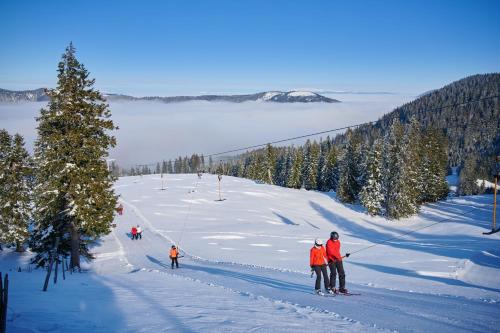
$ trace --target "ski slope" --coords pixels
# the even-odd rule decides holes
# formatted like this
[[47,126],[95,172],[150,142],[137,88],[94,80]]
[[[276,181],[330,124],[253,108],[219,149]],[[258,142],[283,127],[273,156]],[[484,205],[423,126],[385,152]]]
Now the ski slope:
[[[359,206],[347,206],[337,202],[334,194],[283,188],[225,176],[222,181],[222,201],[218,201],[217,176],[204,175],[200,181],[196,175],[121,177],[114,186],[124,208],[124,215],[116,217],[116,228],[94,248],[97,258],[84,274],[74,274],[56,285],[50,285],[48,293],[42,293],[43,272],[10,272],[12,284],[8,325],[12,332],[358,332],[392,331],[405,332],[496,332],[500,323],[500,239],[499,235],[483,236],[482,232],[490,228],[492,196],[461,197],[424,207],[419,215],[405,220],[393,221],[366,215]],[[309,275],[309,251],[316,236],[326,240],[333,229],[339,232],[343,252],[354,253],[345,262],[348,289],[361,296],[320,297],[312,294],[314,281]],[[19,266],[26,267],[29,253],[22,256],[6,251],[1,258],[2,270]],[[180,269],[171,269],[168,251],[172,243],[179,244],[184,257],[180,259]],[[132,241],[128,235],[132,226],[138,224],[143,228],[143,239]],[[418,232],[374,246],[380,242],[419,228]],[[422,228],[440,221],[429,228]]]

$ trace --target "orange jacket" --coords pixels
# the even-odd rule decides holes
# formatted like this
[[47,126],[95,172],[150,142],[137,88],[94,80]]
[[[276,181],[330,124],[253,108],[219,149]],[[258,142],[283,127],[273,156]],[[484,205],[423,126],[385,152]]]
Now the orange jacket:
[[178,256],[178,252],[176,248],[172,248],[170,251],[170,257],[172,258],[176,258]]
[[327,241],[326,245],[326,249],[327,259],[329,262],[332,261],[342,261],[342,257],[340,253],[340,245],[341,245],[339,240],[331,240],[331,239]]
[[319,247],[313,246],[310,251],[310,266],[314,266],[325,265],[326,256],[326,252],[324,247],[322,246]]

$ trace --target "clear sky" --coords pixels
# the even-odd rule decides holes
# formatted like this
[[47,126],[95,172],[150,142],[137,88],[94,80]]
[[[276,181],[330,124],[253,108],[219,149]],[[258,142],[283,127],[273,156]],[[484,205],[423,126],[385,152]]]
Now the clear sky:
[[77,47],[77,55],[97,80],[97,87],[104,91],[138,95],[164,95],[254,92],[268,90],[312,89],[317,90],[385,91],[403,93],[420,93],[472,74],[500,71],[500,1],[462,0],[444,1],[355,1],[351,0],[303,1],[207,1],[88,1],[50,1],[0,0],[0,87],[8,89],[27,89],[55,85],[57,61],[70,41]]

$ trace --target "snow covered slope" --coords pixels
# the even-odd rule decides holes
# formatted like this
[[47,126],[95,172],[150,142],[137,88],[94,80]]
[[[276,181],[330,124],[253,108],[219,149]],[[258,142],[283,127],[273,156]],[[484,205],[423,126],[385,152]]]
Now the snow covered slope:
[[[12,332],[250,332],[360,332],[383,331],[416,332],[493,332],[498,330],[500,305],[500,239],[499,235],[483,236],[481,232],[490,228],[492,196],[464,197],[426,206],[419,215],[406,220],[394,221],[366,216],[360,207],[340,205],[334,194],[282,188],[225,176],[222,181],[222,201],[218,201],[216,176],[206,175],[199,181],[196,175],[166,175],[166,190],[162,190],[159,175],[120,178],[115,187],[125,208],[124,215],[115,217],[117,226],[94,250],[98,255],[86,274],[75,274],[42,294],[43,272],[10,272],[12,283],[9,326]],[[332,230],[339,231],[343,252],[354,253],[345,262],[348,289],[362,295],[354,296],[320,297],[312,294],[314,281],[310,276],[308,256],[314,237],[326,239]],[[184,255],[180,260],[181,269],[171,270],[168,255],[171,243],[179,244]],[[5,252],[0,263],[2,270],[26,265],[19,256]],[[131,227],[138,224],[144,229],[142,240],[132,241],[127,235]],[[419,228],[418,232],[374,246],[380,242]]]

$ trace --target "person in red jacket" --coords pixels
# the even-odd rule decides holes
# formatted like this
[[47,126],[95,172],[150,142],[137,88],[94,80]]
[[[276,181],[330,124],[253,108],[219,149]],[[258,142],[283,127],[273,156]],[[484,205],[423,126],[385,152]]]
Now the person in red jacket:
[[327,258],[325,248],[323,247],[321,239],[316,239],[314,245],[310,251],[310,264],[311,270],[316,273],[315,292],[320,295],[324,295],[320,288],[321,284],[321,274],[323,274],[325,290],[330,293],[328,274],[326,267],[326,260]]
[[137,237],[137,229],[134,225],[131,229],[132,240],[136,239]]
[[[343,258],[340,253],[340,247],[339,234],[334,231],[330,233],[330,238],[326,244],[326,252],[328,264],[330,271],[330,289],[336,292],[336,276],[338,271],[339,279],[339,287],[338,292],[342,293],[346,293],[348,292],[345,286],[345,273],[342,260]],[[347,253],[345,257],[347,257],[351,254]]]

